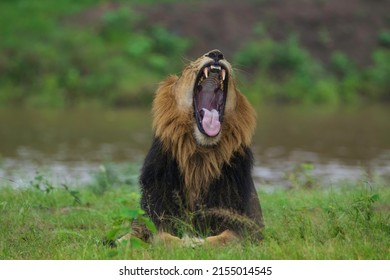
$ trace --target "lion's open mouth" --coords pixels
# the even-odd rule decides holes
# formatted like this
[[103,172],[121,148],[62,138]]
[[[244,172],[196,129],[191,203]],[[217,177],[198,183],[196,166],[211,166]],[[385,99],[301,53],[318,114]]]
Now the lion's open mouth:
[[196,122],[200,132],[210,137],[215,137],[221,132],[221,124],[223,120],[224,109],[227,95],[228,79],[228,73],[226,68],[218,62],[208,63],[202,67],[198,74],[195,82],[193,100]]

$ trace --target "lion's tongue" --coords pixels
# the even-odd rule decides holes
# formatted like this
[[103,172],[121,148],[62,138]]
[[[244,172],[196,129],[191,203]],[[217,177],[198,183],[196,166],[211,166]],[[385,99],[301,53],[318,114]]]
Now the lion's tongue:
[[204,108],[203,109],[204,115],[202,121],[202,126],[204,130],[208,136],[213,137],[217,135],[220,131],[221,127],[221,124],[219,120],[219,114],[217,110],[213,109],[210,111]]

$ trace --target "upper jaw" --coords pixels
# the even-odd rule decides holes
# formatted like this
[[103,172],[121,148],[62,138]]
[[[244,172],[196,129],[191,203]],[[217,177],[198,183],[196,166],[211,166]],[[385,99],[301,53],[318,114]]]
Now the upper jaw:
[[197,86],[202,79],[207,78],[210,72],[216,72],[220,73],[221,77],[221,79],[223,82],[223,86],[227,85],[228,72],[228,68],[223,61],[215,62],[211,60],[203,64],[198,72],[195,83],[195,87]]
[[211,63],[213,64],[208,63],[207,64],[203,66],[203,75],[206,79],[207,78],[210,72],[215,72],[219,73],[221,77],[221,81],[224,81],[226,78],[226,71],[225,67],[224,67],[219,63]]

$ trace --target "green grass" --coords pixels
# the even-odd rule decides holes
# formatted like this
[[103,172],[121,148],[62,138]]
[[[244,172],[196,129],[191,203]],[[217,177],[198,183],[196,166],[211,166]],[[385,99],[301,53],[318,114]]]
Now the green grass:
[[0,259],[230,259],[390,259],[390,186],[382,183],[346,183],[325,187],[318,187],[310,189],[297,188],[289,190],[281,189],[270,192],[259,191],[266,225],[264,242],[257,244],[249,244],[244,241],[241,245],[231,245],[218,248],[199,247],[195,248],[167,248],[161,245],[129,243],[113,248],[103,244],[102,240],[118,225],[119,217],[125,212],[137,216],[139,195],[137,187],[121,183],[113,184],[100,178],[93,184],[80,189],[76,189],[52,186],[46,179],[39,177],[25,187],[17,189],[4,185],[0,188]]

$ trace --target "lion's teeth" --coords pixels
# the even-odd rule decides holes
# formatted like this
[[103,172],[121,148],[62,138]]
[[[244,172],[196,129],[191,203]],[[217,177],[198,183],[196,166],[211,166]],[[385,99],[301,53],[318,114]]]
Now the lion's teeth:
[[225,80],[226,76],[226,70],[224,69],[223,68],[221,72],[222,80]]
[[210,68],[213,69],[221,70],[221,67],[219,66],[211,65]]
[[204,70],[204,75],[207,79],[208,77],[208,67],[205,67]]

